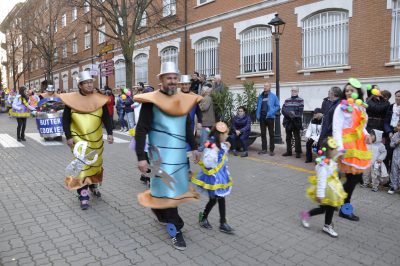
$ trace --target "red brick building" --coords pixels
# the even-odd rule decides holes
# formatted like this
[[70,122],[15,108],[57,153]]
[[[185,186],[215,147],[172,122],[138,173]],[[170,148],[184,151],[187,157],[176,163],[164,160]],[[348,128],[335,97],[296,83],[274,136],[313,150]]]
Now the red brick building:
[[[138,40],[134,55],[134,82],[142,81],[155,87],[158,81],[156,76],[162,61],[177,61],[181,73],[190,74],[197,71],[211,77],[216,74],[221,74],[223,82],[235,91],[240,90],[244,81],[254,81],[258,89],[266,82],[275,83],[275,42],[268,22],[278,13],[280,18],[286,22],[285,30],[280,40],[280,57],[281,101],[290,96],[290,86],[299,86],[300,96],[304,98],[307,110],[311,110],[320,105],[329,88],[335,85],[342,87],[349,77],[357,77],[365,84],[377,84],[382,88],[393,92],[400,89],[400,0],[239,0],[160,0],[166,7],[165,17],[175,16],[187,22],[173,30]],[[66,18],[65,29],[73,26],[77,28],[73,39],[67,42],[67,57],[79,58],[77,63],[61,65],[54,70],[54,80],[56,87],[69,89],[77,87],[73,80],[79,71],[92,68],[92,63],[98,66],[97,54],[104,46],[107,40],[84,24],[75,19],[88,10],[70,8],[65,10]],[[114,75],[109,77],[107,82],[110,87],[124,86],[126,82],[124,61],[118,46],[113,47],[113,59],[115,66]],[[34,67],[25,83],[36,86],[44,79],[43,70]],[[93,42],[88,48],[87,41],[90,37]],[[107,81],[103,77],[102,86]],[[95,21],[96,25],[105,22]]]

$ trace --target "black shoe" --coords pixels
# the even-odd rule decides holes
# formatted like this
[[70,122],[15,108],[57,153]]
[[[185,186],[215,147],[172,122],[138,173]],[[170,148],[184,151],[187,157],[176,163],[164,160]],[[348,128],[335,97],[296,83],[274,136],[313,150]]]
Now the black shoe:
[[186,249],[186,244],[184,239],[183,236],[182,232],[178,232],[175,237],[173,237],[171,238],[174,248],[175,248],[182,251]]
[[270,151],[269,155],[272,156],[274,156],[276,154],[272,151]]
[[359,217],[353,214],[347,215],[343,213],[341,212],[343,211],[339,211],[339,216],[346,219],[353,221],[359,221]]
[[305,163],[311,163],[313,161],[311,160],[306,160]]
[[99,199],[101,196],[101,194],[98,188],[90,188],[90,190],[94,196],[98,197]]
[[227,223],[224,223],[220,225],[219,230],[224,233],[230,234],[234,234],[234,229],[230,227]]
[[87,210],[89,207],[88,201],[87,200],[83,200],[80,202],[80,206],[81,210]]
[[207,218],[202,218],[202,219],[199,223],[201,227],[208,229],[212,229],[212,227]]
[[238,156],[238,154],[236,150],[233,150],[233,154],[234,156]]
[[267,150],[261,150],[263,151],[259,151],[258,154],[263,155],[263,154],[267,154]]
[[296,153],[296,157],[295,155],[296,158],[301,158],[301,153]]
[[26,141],[26,139],[25,138],[21,138],[22,141]]
[[287,152],[283,154],[282,155],[282,156],[287,157],[288,156],[292,156],[292,153]]
[[248,157],[248,152],[243,152],[241,156],[242,157]]
[[21,138],[17,138],[17,141],[20,142],[21,142]]

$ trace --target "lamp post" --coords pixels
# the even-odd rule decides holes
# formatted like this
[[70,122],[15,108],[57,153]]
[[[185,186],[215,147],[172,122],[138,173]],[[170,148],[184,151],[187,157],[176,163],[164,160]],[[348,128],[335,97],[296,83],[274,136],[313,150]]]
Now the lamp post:
[[[285,22],[280,18],[279,18],[278,14],[275,14],[275,17],[267,24],[272,26],[274,30],[272,34],[274,36],[276,45],[276,94],[279,102],[280,104],[280,86],[279,82],[280,78],[279,54],[279,43],[280,37],[283,33],[285,26]],[[275,119],[275,143],[279,144],[283,143],[281,135],[280,115],[279,111]]]

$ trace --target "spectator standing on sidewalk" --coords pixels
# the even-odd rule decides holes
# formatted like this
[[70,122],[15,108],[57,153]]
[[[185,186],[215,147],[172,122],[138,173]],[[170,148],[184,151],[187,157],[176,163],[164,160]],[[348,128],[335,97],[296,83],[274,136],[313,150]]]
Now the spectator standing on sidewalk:
[[335,86],[330,89],[330,99],[331,103],[327,109],[323,114],[322,126],[318,146],[320,147],[322,143],[328,136],[332,136],[332,130],[333,116],[335,109],[340,102],[340,101],[342,97],[342,91],[339,87]]
[[114,94],[112,92],[111,88],[107,86],[105,86],[105,94],[108,98],[109,96],[109,101],[107,102],[107,106],[111,120],[113,130],[114,128],[115,130],[114,121],[114,114],[115,98]]
[[213,83],[213,90],[214,92],[218,92],[218,93],[222,91],[225,85],[224,84],[221,79],[221,75],[217,74],[218,75],[215,75],[214,79],[212,83]]
[[300,158],[302,152],[301,145],[300,130],[303,130],[302,123],[302,119],[304,107],[304,100],[298,96],[299,92],[298,87],[292,87],[291,92],[291,98],[286,99],[283,105],[282,110],[282,114],[284,115],[283,124],[285,128],[286,132],[286,139],[287,151],[282,156],[292,156],[292,138],[294,135],[295,141],[295,146],[296,158]]
[[400,90],[399,90],[395,92],[395,103],[390,105],[386,113],[385,117],[384,126],[384,130],[385,134],[389,137],[389,141],[385,142],[385,146],[388,153],[385,162],[387,169],[391,169],[391,164],[393,152],[393,150],[390,146],[390,140],[394,134],[397,130],[397,124],[400,119]]
[[204,148],[204,143],[207,139],[209,132],[209,131],[213,126],[215,123],[215,116],[213,102],[212,98],[210,95],[212,90],[211,85],[208,84],[203,88],[202,93],[203,98],[199,104],[199,107],[202,112],[202,128],[200,138],[200,146],[199,151],[202,151]]
[[382,131],[384,131],[384,119],[387,111],[390,105],[390,103],[384,99],[384,98],[379,91],[379,95],[373,95],[368,99],[366,103],[368,104],[367,111],[368,118],[367,129],[368,131],[374,129]]
[[191,91],[196,94],[200,94],[201,90],[201,83],[199,79],[200,76],[198,72],[194,72],[192,76],[190,90]]
[[127,124],[125,120],[125,117],[124,102],[126,98],[126,97],[122,92],[121,88],[117,88],[117,92],[116,105],[115,105],[117,112],[118,118],[121,128],[120,132],[121,131],[124,132],[128,130],[127,128]]
[[256,113],[256,117],[259,122],[260,120],[260,125],[262,144],[262,149],[259,154],[267,154],[267,140],[266,133],[268,128],[270,146],[269,144],[270,154],[273,157],[275,148],[274,137],[274,122],[276,113],[280,111],[280,104],[278,99],[276,95],[271,92],[271,86],[268,82],[264,84],[264,90],[258,97]]

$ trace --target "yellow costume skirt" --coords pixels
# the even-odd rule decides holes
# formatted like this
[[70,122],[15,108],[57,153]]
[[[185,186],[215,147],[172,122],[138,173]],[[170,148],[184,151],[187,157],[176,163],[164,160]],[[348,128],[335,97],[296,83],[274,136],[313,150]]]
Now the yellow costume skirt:
[[342,184],[338,178],[332,175],[332,176],[328,177],[327,184],[325,192],[325,196],[320,203],[318,203],[316,199],[316,195],[317,183],[318,181],[316,176],[310,176],[308,179],[311,184],[311,186],[306,189],[306,193],[307,197],[311,199],[313,202],[323,205],[326,205],[335,207],[343,205],[344,201],[348,194],[344,190]]

